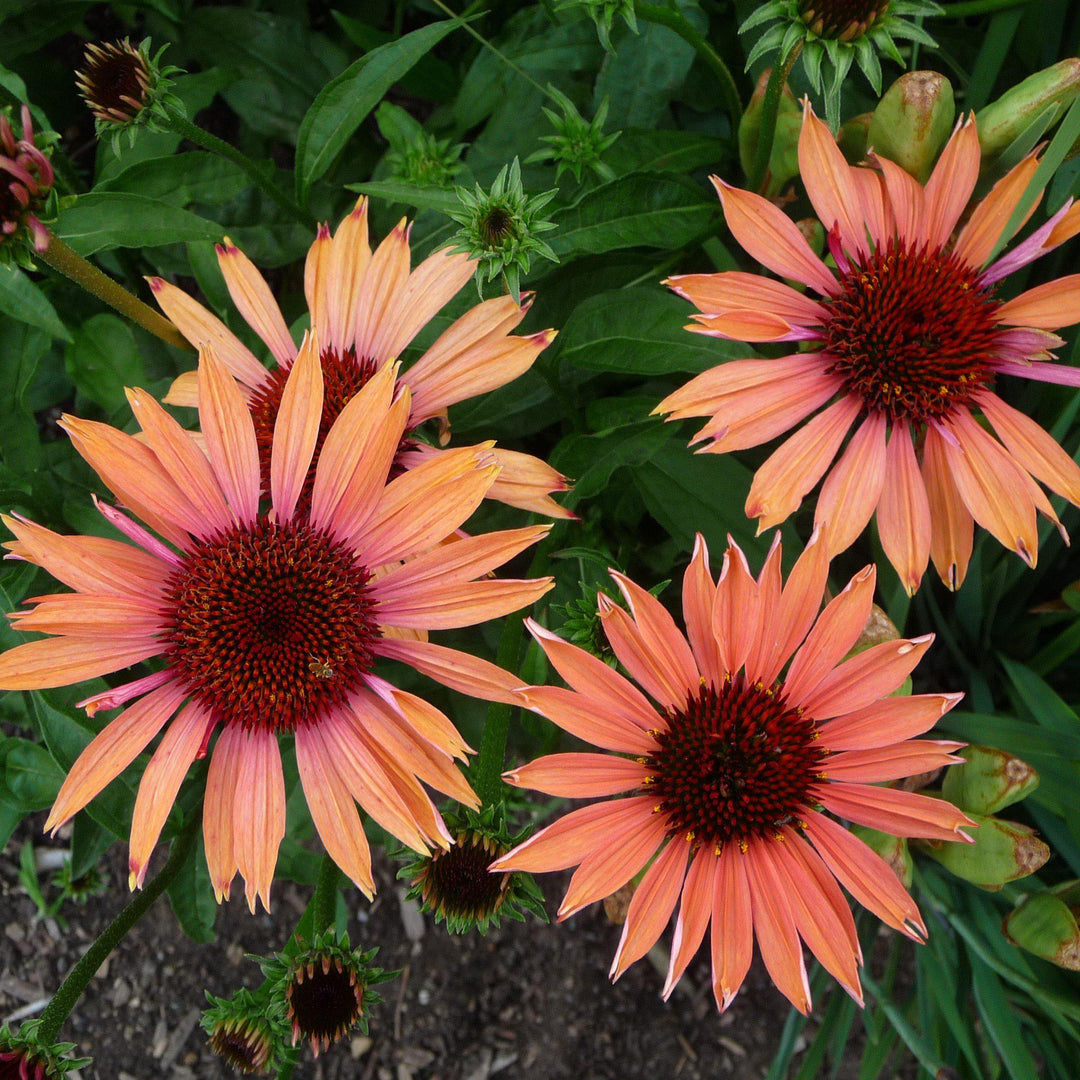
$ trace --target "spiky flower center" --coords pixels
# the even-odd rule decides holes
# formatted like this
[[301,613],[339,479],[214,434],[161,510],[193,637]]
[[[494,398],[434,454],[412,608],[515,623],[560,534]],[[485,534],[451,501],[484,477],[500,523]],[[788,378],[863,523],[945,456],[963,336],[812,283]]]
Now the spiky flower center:
[[94,114],[101,120],[123,122],[133,119],[145,105],[147,92],[150,85],[151,73],[145,57],[126,40],[99,45],[87,45],[85,57],[85,68],[76,76],[79,91]]
[[850,41],[862,36],[884,17],[890,5],[890,0],[800,0],[798,8],[800,17],[804,24],[820,37],[842,41]]
[[450,918],[481,919],[495,914],[503,903],[508,874],[489,873],[488,867],[505,851],[487,837],[473,833],[465,833],[457,837],[457,843],[448,849],[434,854],[416,883],[420,885],[421,896],[428,908]]
[[324,1049],[345,1035],[363,1014],[364,985],[357,978],[355,972],[338,958],[326,958],[325,962],[319,958],[298,967],[286,992],[288,1011],[292,1025],[294,1043],[302,1039],[309,1040],[315,1049]]
[[209,1041],[211,1049],[228,1064],[239,1071],[246,1073],[253,1073],[261,1070],[266,1064],[269,1058],[270,1046],[266,1033],[243,1021],[226,1021],[213,1032]]
[[658,809],[668,816],[671,835],[682,835],[696,842],[718,845],[731,841],[741,842],[774,834],[781,824],[795,820],[806,806],[809,787],[817,780],[824,753],[815,746],[815,721],[788,707],[779,693],[755,683],[748,683],[742,673],[726,679],[720,687],[704,684],[683,710],[671,715],[667,730],[657,734],[658,750],[642,760],[652,775],[646,789],[656,797]]
[[194,699],[211,711],[217,721],[273,731],[291,731],[343,704],[373,666],[373,645],[380,633],[367,587],[370,575],[347,547],[302,521],[274,523],[261,517],[252,527],[238,527],[196,545],[168,580],[165,597],[167,658]]
[[895,238],[840,276],[841,293],[822,302],[829,311],[824,330],[825,351],[833,361],[828,370],[842,376],[849,391],[859,395],[868,411],[883,410],[890,421],[903,420],[922,422],[941,418],[969,402],[973,393],[992,380],[998,304],[989,288],[980,285],[977,272],[946,251],[924,247],[911,249]]
[[516,235],[516,227],[514,216],[508,207],[500,205],[493,205],[480,216],[478,227],[482,240],[489,248],[494,249],[500,248],[504,243]]

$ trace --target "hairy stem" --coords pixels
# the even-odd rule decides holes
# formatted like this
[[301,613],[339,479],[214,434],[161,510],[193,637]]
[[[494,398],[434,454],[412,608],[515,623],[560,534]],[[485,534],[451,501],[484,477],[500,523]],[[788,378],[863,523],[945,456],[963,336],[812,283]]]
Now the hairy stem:
[[341,878],[340,870],[330,855],[326,854],[323,858],[313,900],[314,909],[313,914],[312,937],[325,931],[335,923],[336,915],[336,904]]

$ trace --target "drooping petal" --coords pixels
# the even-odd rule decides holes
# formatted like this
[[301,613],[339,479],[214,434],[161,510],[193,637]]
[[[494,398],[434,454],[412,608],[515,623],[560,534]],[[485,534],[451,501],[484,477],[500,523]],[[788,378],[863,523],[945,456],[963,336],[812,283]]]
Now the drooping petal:
[[253,263],[226,236],[223,243],[215,245],[218,262],[231,298],[246,322],[265,343],[279,365],[286,366],[295,358],[297,350],[275,299],[267,283]]
[[32,641],[12,648],[0,655],[0,689],[9,690],[45,689],[64,686],[118,671],[160,654],[165,646],[156,639],[115,640],[101,637],[56,637]]
[[238,782],[246,735],[239,724],[227,724],[220,734],[214,747],[207,776],[207,784],[203,802],[203,835],[208,869],[217,902],[228,899],[238,866],[234,836],[234,804],[243,798]]
[[830,555],[835,555],[847,549],[863,531],[879,501],[886,476],[886,418],[883,412],[872,412],[855,431],[846,449],[829,474],[822,488],[815,513],[815,525],[828,524],[827,539]]
[[104,636],[113,639],[125,639],[133,645],[138,638],[145,642],[165,629],[166,617],[152,602],[139,603],[134,597],[84,593],[64,593],[31,598],[24,602],[35,604],[32,609],[12,612],[8,616],[16,630],[84,638]]
[[443,584],[426,584],[394,590],[385,600],[380,601],[376,614],[379,619],[397,627],[430,630],[454,629],[478,624],[533,605],[543,595],[553,587],[554,577],[523,580],[486,578],[478,581],[450,582]]
[[631,722],[604,703],[559,687],[531,687],[519,691],[518,702],[546,717],[561,728],[595,746],[621,753],[648,755],[656,749],[655,739],[638,725]]
[[878,528],[884,552],[894,567],[908,595],[913,595],[918,588],[929,561],[932,530],[930,509],[925,482],[920,474],[908,425],[894,424],[886,451],[885,476],[877,511]]
[[779,281],[739,271],[728,271],[723,273],[678,275],[665,281],[669,288],[692,303],[704,314],[763,311],[776,316],[793,325],[821,325],[827,318],[827,309],[818,302]]
[[[701,845],[692,859],[682,889],[680,909],[673,938],[669,966],[661,996],[667,1001],[701,944],[712,913],[717,867],[717,857],[709,845]],[[682,843],[689,849],[691,844],[676,836],[670,843]]]
[[855,782],[874,784],[930,772],[964,760],[951,752],[962,747],[966,744],[943,740],[910,740],[876,749],[859,749],[841,752],[831,756],[823,762],[823,771],[830,781]]
[[568,490],[572,485],[572,481],[535,456],[493,446],[491,453],[501,470],[487,493],[487,498],[502,502],[513,507],[553,518],[576,521],[576,516],[572,511],[561,506],[551,498],[551,494]]
[[750,886],[746,876],[744,859],[737,843],[727,843],[721,850],[716,871],[712,911],[711,944],[712,980],[714,996],[721,1013],[729,1007],[741,987],[752,961],[753,949],[753,919]]
[[954,591],[959,588],[965,578],[973,547],[973,517],[962,500],[951,475],[944,448],[945,441],[934,426],[926,429],[923,453],[922,474],[927,493],[931,524],[930,556],[945,586]]
[[270,912],[270,889],[273,881],[278,849],[285,833],[285,788],[277,737],[270,730],[253,727],[234,749],[239,761],[236,777],[237,791],[243,795],[233,800],[233,854],[245,883],[245,892],[250,910],[254,914],[257,897],[261,899],[265,910]]
[[379,656],[403,662],[445,686],[468,695],[515,705],[521,703],[513,692],[524,685],[520,678],[489,662],[457,650],[425,641],[384,638],[375,643],[373,650]]

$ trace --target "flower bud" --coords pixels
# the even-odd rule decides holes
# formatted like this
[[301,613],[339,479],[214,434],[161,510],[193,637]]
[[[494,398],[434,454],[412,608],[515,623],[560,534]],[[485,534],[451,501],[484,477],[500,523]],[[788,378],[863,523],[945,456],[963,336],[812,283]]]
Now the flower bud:
[[[785,84],[780,98],[774,138],[767,167],[759,189],[760,193],[770,198],[777,196],[786,184],[799,173],[798,144],[802,121],[801,111],[789,87]],[[740,162],[746,175],[750,175],[759,138],[765,91],[772,68],[765,68],[761,74],[749,103],[740,120],[738,128],[738,147]]]
[[1080,913],[1080,880],[1072,880],[1060,884],[1045,892],[1025,895],[1003,922],[1002,931],[1010,942],[1052,963],[1069,970],[1080,971],[1080,928],[1076,919]]
[[837,136],[837,143],[848,163],[854,165],[860,162],[865,158],[869,144],[869,131],[872,120],[874,114],[867,112],[853,117],[841,126]]
[[1030,76],[978,112],[976,116],[978,139],[984,160],[997,157],[1046,109],[1057,105],[1058,117],[1080,93],[1080,59],[1071,57]]
[[974,844],[960,844],[931,841],[921,842],[920,847],[953,874],[988,891],[997,891],[1006,883],[1032,874],[1049,859],[1050,849],[1029,826],[979,814],[969,814],[979,827],[972,832]]
[[943,797],[966,812],[978,814],[993,814],[1010,805],[1023,799],[1039,785],[1039,775],[1030,765],[1016,757],[996,748],[971,744],[959,753],[966,761],[951,768],[946,773],[942,788]]
[[48,158],[36,144],[31,114],[27,105],[21,107],[21,133],[17,135],[7,115],[0,113],[0,264],[13,259],[26,264],[25,253],[29,248],[42,253],[49,245],[49,234],[42,220],[54,216],[56,198],[53,192],[54,174]]
[[921,183],[925,182],[953,127],[955,108],[952,88],[949,80],[939,73],[930,71],[913,71],[902,76],[888,89],[875,110],[869,128],[869,143],[874,152],[898,164]]
[[913,879],[913,862],[907,839],[890,835],[865,826],[853,825],[850,831],[886,862],[893,870],[904,887],[910,889]]

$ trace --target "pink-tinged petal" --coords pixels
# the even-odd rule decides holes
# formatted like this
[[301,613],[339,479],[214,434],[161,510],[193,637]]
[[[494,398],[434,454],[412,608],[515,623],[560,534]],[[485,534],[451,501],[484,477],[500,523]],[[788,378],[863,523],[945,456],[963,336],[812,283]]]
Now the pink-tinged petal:
[[839,817],[897,836],[940,840],[974,842],[968,834],[961,831],[962,827],[975,825],[960,810],[946,800],[864,783],[818,783],[810,789],[810,795]]
[[1037,286],[1004,303],[997,309],[996,318],[999,323],[1008,326],[1029,327],[1053,331],[1080,321],[1080,274],[1072,274]]
[[369,695],[383,704],[386,713],[418,739],[427,744],[436,752],[449,758],[465,759],[473,750],[465,741],[447,716],[424,699],[386,684],[388,692]]
[[329,286],[328,279],[330,251],[332,243],[328,225],[319,223],[316,238],[309,249],[305,262],[304,285],[305,296],[311,319],[311,328],[320,340],[328,342],[334,338],[330,328],[329,309]]
[[63,536],[25,519],[4,515],[2,521],[18,539],[4,544],[13,554],[45,569],[50,575],[71,588],[85,592],[113,593],[134,597],[144,601],[160,591],[168,572],[168,566],[153,556],[131,545],[106,538],[86,536]]
[[[598,747],[620,753],[649,755],[657,749],[655,739],[635,723],[631,722],[601,701],[594,701],[588,696],[558,687],[531,687],[518,692],[517,702],[542,715],[573,735]],[[657,716],[657,728],[661,719]]]
[[[952,254],[972,268],[980,269],[989,257],[1011,215],[1034,175],[1039,163],[1036,154],[1029,154],[995,184],[974,210],[970,218],[959,234]],[[1033,212],[1037,204],[1033,203],[1029,212]],[[1021,221],[1016,229],[1023,226]]]
[[797,707],[827,679],[841,659],[851,650],[865,626],[871,611],[877,572],[873,566],[867,566],[853,577],[844,590],[826,606],[793,659],[784,682],[783,694],[790,707]]
[[750,886],[755,932],[762,959],[776,987],[802,1014],[807,1014],[811,1006],[810,991],[794,915],[783,885],[775,872],[770,857],[764,849],[777,840],[753,840],[743,856],[745,872]]
[[932,425],[926,430],[923,451],[922,476],[926,488],[931,522],[930,557],[945,586],[954,591],[959,588],[965,578],[973,547],[973,518],[962,500],[954,482],[945,454],[945,440]]
[[76,708],[84,709],[88,718],[93,718],[99,711],[110,711],[135,698],[140,697],[172,681],[175,674],[167,668],[150,675],[121,684],[106,691],[92,696],[76,703]]
[[635,891],[627,911],[622,934],[609,974],[614,982],[629,966],[647,953],[666,928],[682,889],[690,846],[676,840],[668,843],[645,873]]
[[[1077,225],[1070,200],[1050,218],[1010,251],[1002,255],[982,272],[979,283],[985,286],[1002,280],[1020,268],[1037,259],[1057,245],[1050,241],[1055,236],[1060,237],[1059,243],[1074,234]],[[1026,217],[1030,217],[1037,202],[1028,211]]]
[[142,429],[148,444],[173,481],[205,523],[203,535],[226,529],[232,525],[233,519],[206,456],[186,431],[146,392],[138,389],[130,389],[125,392],[133,412]]
[[1053,491],[1061,495],[1075,505],[1080,504],[1080,468],[1052,437],[1026,415],[1008,405],[995,394],[985,391],[976,397],[977,402],[1006,448],[1021,466]]
[[940,718],[962,699],[963,694],[945,694],[941,695],[918,695],[890,698],[844,714],[822,724],[819,729],[821,749],[833,751],[878,748],[902,741],[930,730]]
[[277,736],[268,730],[254,728],[247,733],[238,749],[239,764],[236,791],[243,794],[233,801],[233,852],[245,885],[245,893],[251,913],[255,912],[256,898],[261,898],[265,911],[270,912],[270,891],[274,876],[278,850],[285,833],[285,789]]
[[652,636],[643,631],[625,611],[601,593],[598,598],[598,608],[604,632],[615,655],[636,682],[664,708],[681,709],[696,689],[699,680],[695,677],[690,683],[683,677],[686,673],[677,669],[673,671],[668,668],[665,657],[652,652]]
[[943,247],[951,235],[974,190],[978,178],[981,154],[974,119],[970,118],[959,126],[943,150],[925,187],[927,222],[923,236],[932,248]]
[[620,794],[642,786],[650,774],[646,767],[635,760],[607,754],[575,753],[560,753],[539,758],[525,765],[509,770],[504,776],[508,783],[553,795],[574,798],[591,798]]
[[70,685],[117,671],[160,654],[165,646],[157,639],[115,640],[101,637],[87,638],[56,637],[32,641],[8,650],[0,656],[0,690],[46,689]]
[[198,376],[197,369],[181,373],[171,384],[166,394],[162,400],[163,404],[174,406],[191,407],[197,408],[199,403],[198,394]]
[[165,617],[150,601],[141,603],[133,597],[80,593],[64,593],[30,598],[23,602],[36,605],[31,609],[12,612],[8,616],[16,630],[84,638],[102,636],[113,639],[126,639],[130,645],[137,639],[148,642],[165,628]]
[[151,692],[118,715],[99,732],[78,757],[62,784],[44,827],[47,832],[54,831],[82,809],[131,764],[157,734],[183,701],[186,692],[176,683],[171,682]]
[[548,517],[566,520],[577,520],[577,515],[556,503],[551,497],[551,493],[566,491],[572,486],[572,481],[535,456],[493,446],[491,453],[500,467],[500,472],[487,493],[487,498],[502,502],[511,506]]
[[854,924],[846,902],[835,908],[829,897],[820,890],[816,876],[809,872],[792,847],[803,848],[807,843],[788,828],[780,833],[781,839],[756,843],[752,849],[765,876],[782,895],[799,935],[822,965],[862,1008],[863,1002],[858,974],[858,963],[861,958],[857,942],[853,948]]
[[627,603],[641,642],[651,657],[664,671],[665,682],[676,694],[697,688],[700,675],[691,650],[671,615],[654,596],[617,571],[611,570],[611,574]]
[[701,314],[691,316],[694,322],[685,328],[689,331],[727,340],[751,342],[806,341],[820,339],[820,331],[795,324],[771,312],[738,310],[721,314]]
[[204,744],[211,721],[205,709],[191,701],[172,721],[146,768],[140,783],[133,812],[129,852],[129,888],[142,887],[150,857],[184,779]]
[[1059,364],[1034,362],[1030,363],[1023,363],[1004,361],[999,361],[994,365],[998,374],[1005,374],[1054,384],[1080,387],[1080,368]]
[[350,213],[339,225],[330,243],[324,289],[329,333],[328,344],[340,353],[352,346],[355,320],[360,288],[371,258],[371,252],[368,240],[367,197],[361,196]]
[[932,529],[929,502],[925,484],[920,473],[912,442],[910,428],[906,425],[894,425],[886,451],[885,476],[877,511],[878,530],[885,554],[894,567],[908,595],[912,596],[918,588],[929,561]]
[[402,628],[433,630],[452,629],[475,625],[531,606],[554,586],[554,578],[547,577],[527,580],[485,578],[478,581],[450,582],[444,584],[426,583],[394,590],[388,599],[380,601],[376,614],[378,620]]
[[[680,909],[673,938],[669,966],[662,993],[664,1000],[668,999],[701,944],[712,913],[716,878],[718,870],[718,860],[711,846],[702,844],[693,857],[683,885]],[[670,843],[679,843],[690,849],[690,844],[681,837],[674,837]]]
[[545,629],[531,619],[526,619],[526,626],[562,678],[586,700],[594,702],[597,706],[643,731],[659,727],[664,722],[644,695],[631,683],[602,661]]
[[201,353],[210,347],[231,375],[250,388],[257,388],[268,379],[268,371],[219,319],[181,290],[157,277],[147,279],[160,307],[181,332]]
[[840,664],[811,691],[801,698],[800,704],[811,717],[822,720],[867,707],[898,689],[921,659],[932,642],[935,635],[929,634],[909,641],[903,639],[884,642],[866,649]]
[[668,832],[664,815],[656,814],[624,826],[612,842],[585,858],[572,876],[565,897],[558,911],[558,920],[563,921],[590,904],[615,892],[640,871],[656,852]]
[[613,838],[645,821],[658,819],[662,815],[653,815],[654,799],[648,795],[603,802],[576,809],[540,831],[491,864],[490,870],[524,870],[530,872],[561,870],[577,864],[591,854],[610,849]]
[[64,415],[58,425],[68,432],[74,447],[122,502],[163,535],[183,548],[189,544],[186,534],[201,536],[211,530],[170,477],[152,450],[136,439],[105,424]]
[[759,642],[762,619],[758,584],[754,581],[743,551],[732,541],[725,554],[714,599],[712,618],[712,631],[720,656],[720,666],[724,672],[735,673],[742,667],[748,656]]
[[926,198],[923,187],[900,166],[886,158],[874,156],[873,161],[880,169],[887,199],[887,205],[892,217],[896,233],[909,249],[916,247],[925,241],[925,206]]
[[714,175],[711,180],[721,199],[727,224],[738,243],[756,260],[782,277],[794,279],[826,296],[832,296],[838,289],[836,280],[812,249],[794,222],[764,196],[732,187]]
[[758,533],[783,521],[797,509],[805,495],[814,487],[833,461],[847,432],[861,409],[861,401],[853,395],[847,395],[815,417],[774,451],[755,474],[745,506],[746,516],[759,518]]
[[382,329],[384,319],[395,311],[399,296],[409,276],[410,259],[409,236],[410,228],[404,217],[376,248],[359,283],[353,311],[352,339],[358,356],[373,357],[378,361],[388,360],[394,357],[375,352],[374,343]]
[[789,575],[771,621],[776,641],[769,656],[763,660],[760,678],[764,685],[771,685],[796,648],[802,643],[821,610],[828,574],[829,562],[828,547],[822,530],[816,528]]
[[807,353],[773,359],[749,359],[728,361],[696,376],[660,402],[650,415],[670,414],[671,419],[711,415],[728,396],[747,390],[757,390],[770,384],[785,383],[795,378],[816,372],[821,373],[828,363],[821,353]]
[[870,168],[860,167],[852,169],[849,175],[857,193],[862,219],[873,243],[878,248],[885,246],[892,234],[892,225],[885,207],[885,194],[882,181],[878,174]]
[[723,670],[719,648],[712,630],[712,615],[716,586],[710,573],[708,549],[704,537],[699,532],[695,538],[694,554],[683,578],[682,599],[683,616],[688,638],[696,663],[704,678],[714,686],[720,687],[723,679]]
[[274,513],[278,522],[291,520],[306,480],[317,440],[322,416],[324,392],[320,347],[313,335],[308,334],[289,372],[275,423],[271,455],[270,485]]
[[244,319],[265,343],[279,365],[287,366],[296,355],[297,350],[275,299],[267,283],[253,263],[225,236],[223,244],[215,245],[218,262],[231,298]]
[[711,944],[712,982],[714,996],[721,1013],[728,1008],[739,991],[751,964],[753,953],[753,919],[750,886],[747,879],[743,855],[737,843],[728,842],[721,850],[716,871],[712,911]]
[[200,427],[206,442],[212,468],[229,505],[242,524],[249,525],[256,520],[260,490],[260,469],[257,443],[251,414],[235,381],[221,363],[212,349],[206,348],[201,354],[199,368],[199,405]]
[[238,783],[247,734],[239,724],[227,724],[222,730],[212,753],[203,803],[203,837],[210,879],[218,902],[229,898],[232,881],[238,869],[234,832],[234,805],[242,800]]
[[855,171],[846,162],[827,126],[814,115],[809,100],[805,98],[802,125],[798,145],[799,171],[816,214],[827,232],[838,229],[843,250],[855,254],[862,254],[867,248],[865,225],[859,213],[861,205],[858,189],[852,175]]
[[338,866],[370,900],[374,896],[375,886],[371,870],[370,850],[355,803],[338,774],[332,753],[323,744],[317,725],[301,725],[296,732],[296,752],[299,774],[308,806],[318,834],[327,852]]
[[847,549],[863,531],[879,501],[886,476],[886,418],[883,412],[872,412],[855,431],[846,449],[831,471],[822,488],[815,514],[815,525],[828,524],[827,538],[831,557]]
[[520,678],[489,662],[457,650],[425,641],[383,638],[375,644],[374,650],[377,655],[402,662],[442,684],[470,696],[517,705],[521,703],[513,692],[524,686]]
[[964,747],[964,743],[941,740],[912,740],[875,749],[862,749],[846,751],[831,756],[824,761],[822,771],[830,782],[856,782],[874,784],[926,773],[965,760],[951,752]]
[[676,293],[691,302],[702,312],[708,315],[735,312],[767,312],[792,325],[805,326],[820,325],[826,321],[829,312],[822,304],[781,282],[755,274],[738,271],[716,273],[680,275],[667,279],[664,283]]
[[950,429],[960,443],[957,447],[943,437],[941,445],[949,470],[960,496],[973,518],[1005,546],[1015,550],[1031,567],[1036,564],[1038,548],[1036,508],[1028,487],[1029,479],[1005,449],[980,427],[968,412],[961,410],[952,417]]
[[826,865],[857,902],[878,916],[884,923],[920,943],[926,940],[927,932],[915,902],[903,887],[892,868],[878,855],[839,824],[813,810],[803,809],[802,814],[810,840]]
[[776,618],[782,598],[781,537],[777,530],[757,582],[756,615],[753,620],[753,634],[751,646],[745,661],[745,671],[747,679],[754,682],[760,681],[763,673],[771,664],[772,657],[777,647],[783,628]]
[[441,250],[428,257],[410,274],[404,285],[398,292],[394,309],[383,314],[371,342],[369,355],[379,359],[399,356],[417,334],[460,290],[472,277],[476,264],[468,255]]
[[431,548],[461,526],[480,504],[498,473],[498,467],[481,448],[467,448],[447,452],[394,479],[384,489],[373,511],[350,540],[367,565],[373,566],[404,559]]

